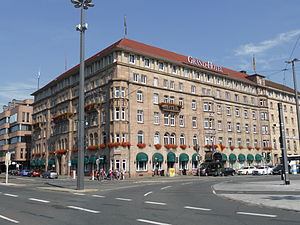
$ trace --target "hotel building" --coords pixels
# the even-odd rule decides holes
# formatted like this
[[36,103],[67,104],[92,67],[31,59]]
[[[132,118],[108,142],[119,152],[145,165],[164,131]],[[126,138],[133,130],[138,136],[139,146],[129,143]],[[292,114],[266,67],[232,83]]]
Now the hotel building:
[[13,99],[8,105],[3,106],[3,111],[0,115],[0,161],[2,171],[5,167],[5,156],[7,152],[12,152],[11,159],[12,163],[15,167],[20,169],[29,167],[31,143],[32,125],[32,106],[33,100],[29,99],[23,100],[17,100]]
[[[235,71],[193,58],[127,39],[122,39],[85,61],[85,105],[86,131],[85,166],[86,173],[96,168],[113,169],[125,169],[128,176],[151,176],[154,170],[167,173],[170,168],[174,168],[176,173],[181,174],[183,170],[189,174],[193,173],[200,162],[204,161],[205,151],[218,150],[222,152],[224,165],[239,168],[244,165],[280,164],[279,125],[277,103],[282,102],[284,109],[284,115],[288,135],[287,144],[289,154],[300,154],[299,146],[296,114],[295,99],[292,89],[267,80],[260,74],[249,75],[244,72]],[[75,66],[61,75],[51,82],[34,93],[33,114],[34,130],[33,134],[32,165],[43,161],[48,169],[54,168],[61,174],[68,174],[77,167],[77,135],[79,66]]]

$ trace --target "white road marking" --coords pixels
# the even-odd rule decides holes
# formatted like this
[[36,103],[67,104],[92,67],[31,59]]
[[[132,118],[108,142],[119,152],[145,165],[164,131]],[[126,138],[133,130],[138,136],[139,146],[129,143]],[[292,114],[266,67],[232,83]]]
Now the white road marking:
[[97,211],[83,208],[74,206],[66,206],[69,208],[79,210],[88,212],[97,214],[101,212],[99,211]]
[[216,194],[215,190],[212,191],[213,193],[214,194],[216,195]]
[[192,182],[185,182],[187,183],[183,183],[180,185],[185,185],[192,184]]
[[168,205],[166,203],[158,202],[146,201],[143,203],[149,204],[162,205]]
[[11,194],[7,193],[3,194],[6,196],[14,197],[18,197],[18,195]]
[[50,201],[39,199],[33,198],[29,198],[29,200],[34,201],[45,203],[49,203]]
[[172,225],[170,224],[164,223],[152,221],[143,219],[137,219],[137,221],[150,224],[163,225]]
[[146,193],[145,192],[144,196],[149,196],[147,195],[154,193],[151,191]]
[[86,194],[82,193],[73,193],[74,195],[78,195],[82,196]]
[[252,213],[246,212],[236,212],[237,214],[244,215],[260,216],[263,217],[270,217],[274,218],[278,216],[277,215],[267,214]]
[[92,197],[103,198],[105,198],[105,196],[97,195],[92,195]]
[[15,223],[19,223],[19,221],[13,219],[0,215],[0,219],[1,218],[8,221]]
[[171,187],[173,186],[165,186],[167,187],[162,187],[161,190],[163,190]]
[[189,206],[185,206],[184,208],[189,209],[199,210],[204,211],[210,211],[213,209],[203,208]]
[[115,198],[116,200],[127,201],[132,201],[132,199],[120,198]]

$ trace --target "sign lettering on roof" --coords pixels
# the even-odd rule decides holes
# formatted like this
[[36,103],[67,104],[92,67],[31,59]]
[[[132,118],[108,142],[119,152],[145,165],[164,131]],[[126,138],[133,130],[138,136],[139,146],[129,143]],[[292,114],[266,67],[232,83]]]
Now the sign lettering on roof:
[[195,66],[204,68],[212,70],[219,72],[222,72],[223,74],[223,68],[220,66],[214,65],[213,63],[209,62],[205,62],[198,59],[194,58],[190,56],[188,56],[187,59],[187,61],[191,64]]

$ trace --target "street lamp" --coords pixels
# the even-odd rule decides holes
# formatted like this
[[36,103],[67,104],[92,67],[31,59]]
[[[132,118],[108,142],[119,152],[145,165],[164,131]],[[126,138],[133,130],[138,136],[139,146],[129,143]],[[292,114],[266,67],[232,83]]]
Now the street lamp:
[[299,103],[297,87],[297,83],[295,71],[294,62],[296,62],[300,61],[300,59],[294,58],[294,59],[290,61],[286,61],[286,63],[290,64],[290,63],[292,64],[293,80],[294,84],[294,88],[296,103],[297,122],[298,128],[298,140],[300,143],[300,120]]
[[95,5],[90,2],[93,0],[71,0],[71,1],[74,5],[75,8],[81,8],[81,19],[80,24],[76,26],[76,30],[80,32],[80,64],[79,87],[79,104],[78,127],[78,163],[77,174],[78,172],[77,179],[77,189],[79,190],[83,190],[84,188],[84,138],[85,134],[84,108],[84,45],[85,29],[86,31],[88,25],[84,22],[84,12],[89,8],[87,7],[92,7]]

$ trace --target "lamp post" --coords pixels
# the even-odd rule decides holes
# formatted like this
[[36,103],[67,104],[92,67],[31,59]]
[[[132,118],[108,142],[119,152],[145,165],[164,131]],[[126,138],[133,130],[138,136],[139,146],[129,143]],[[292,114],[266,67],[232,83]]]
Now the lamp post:
[[296,77],[295,70],[294,62],[299,62],[300,60],[300,59],[294,58],[294,59],[290,61],[286,61],[286,63],[290,64],[290,63],[292,64],[293,80],[294,84],[294,88],[296,104],[297,121],[298,129],[298,140],[300,143],[300,120],[299,103],[298,96],[297,85],[297,81]]
[[84,14],[87,9],[94,6],[95,5],[90,2],[93,0],[71,0],[71,1],[74,5],[75,8],[81,8],[81,19],[80,24],[76,26],[76,30],[80,32],[80,64],[79,87],[79,110],[78,123],[78,152],[77,185],[77,189],[79,190],[83,190],[84,188],[84,138],[85,134],[84,107],[84,49],[85,51],[84,46],[85,30],[87,29],[87,25],[84,21]]

